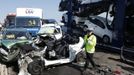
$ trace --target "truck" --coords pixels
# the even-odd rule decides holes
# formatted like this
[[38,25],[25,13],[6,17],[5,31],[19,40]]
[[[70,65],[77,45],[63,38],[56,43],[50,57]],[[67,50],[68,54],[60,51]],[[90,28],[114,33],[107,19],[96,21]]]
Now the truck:
[[12,26],[15,25],[15,21],[16,13],[8,13],[4,21],[4,27],[6,27],[7,28]]
[[42,9],[38,8],[17,8],[16,12],[15,27],[16,28],[24,28],[33,36],[31,37],[35,37],[39,30],[41,26],[42,25],[41,20],[43,17]]

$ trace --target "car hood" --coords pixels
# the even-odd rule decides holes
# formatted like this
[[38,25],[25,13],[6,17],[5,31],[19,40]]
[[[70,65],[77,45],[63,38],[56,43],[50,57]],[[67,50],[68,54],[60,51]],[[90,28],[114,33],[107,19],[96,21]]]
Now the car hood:
[[29,40],[2,40],[1,43],[3,45],[7,48],[9,49],[14,45],[17,43],[21,43],[30,42]]

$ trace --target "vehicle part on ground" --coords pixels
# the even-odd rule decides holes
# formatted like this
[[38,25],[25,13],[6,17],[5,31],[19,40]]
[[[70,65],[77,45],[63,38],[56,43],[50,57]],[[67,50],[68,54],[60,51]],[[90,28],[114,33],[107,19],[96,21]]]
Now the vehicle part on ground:
[[99,74],[97,75],[114,75],[114,74],[110,67],[106,66],[100,66],[96,72],[97,73]]
[[83,71],[83,75],[115,75],[113,71],[112,71],[110,67],[106,66],[101,66],[95,69],[87,69]]

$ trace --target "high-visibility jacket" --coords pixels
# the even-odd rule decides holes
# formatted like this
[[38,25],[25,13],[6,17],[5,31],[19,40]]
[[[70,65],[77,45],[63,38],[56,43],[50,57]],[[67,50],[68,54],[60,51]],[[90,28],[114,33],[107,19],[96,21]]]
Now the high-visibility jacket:
[[94,35],[92,35],[88,37],[88,35],[85,35],[84,38],[85,47],[85,51],[89,53],[94,53],[95,52],[96,40],[96,36]]

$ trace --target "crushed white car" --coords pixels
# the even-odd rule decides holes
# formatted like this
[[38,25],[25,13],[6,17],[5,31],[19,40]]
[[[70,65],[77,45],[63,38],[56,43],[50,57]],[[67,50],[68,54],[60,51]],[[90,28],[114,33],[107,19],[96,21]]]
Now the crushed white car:
[[[40,75],[40,74],[44,69],[49,67],[50,66],[58,65],[67,63],[71,63],[72,62],[76,59],[77,63],[78,62],[80,61],[79,57],[80,59],[79,54],[81,57],[82,52],[83,52],[82,48],[84,43],[84,41],[82,37],[78,37],[78,39],[76,36],[72,37],[73,39],[71,40],[70,36],[66,36],[65,38],[62,38],[62,41],[58,41],[54,39],[54,38],[50,36],[46,36],[46,33],[45,36],[41,36],[44,34],[40,34],[37,39],[36,38],[32,46],[33,47],[36,49],[32,51],[25,54],[22,53],[21,57],[18,61],[20,70],[19,73],[19,75]],[[69,40],[70,42],[67,41]]]

